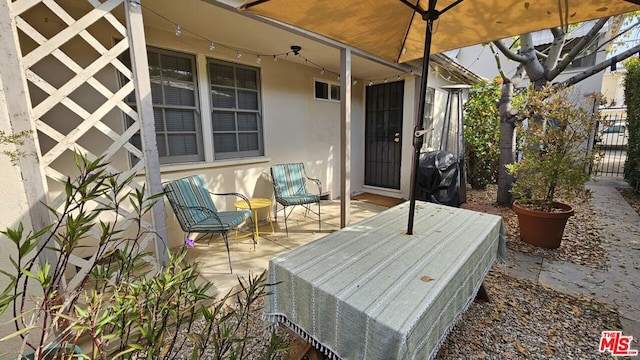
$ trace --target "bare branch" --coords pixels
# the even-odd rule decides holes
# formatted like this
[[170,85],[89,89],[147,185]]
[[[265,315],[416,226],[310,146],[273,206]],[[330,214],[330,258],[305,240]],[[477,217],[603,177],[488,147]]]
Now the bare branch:
[[597,51],[606,46],[610,44],[615,40],[631,30],[636,27],[640,25],[640,21],[633,24],[621,31],[616,35],[612,37],[607,41],[599,45],[595,50],[596,51]]
[[521,63],[528,61],[526,57],[519,55],[515,53],[508,48],[506,46],[501,40],[495,40],[497,41],[493,41],[493,43],[500,51],[500,52],[508,58],[514,61]]
[[516,69],[515,73],[512,77],[511,79],[514,84],[517,85],[518,85],[523,81],[525,73],[525,69],[524,64],[519,64],[517,68]]
[[555,84],[557,85],[562,86],[568,86],[573,85],[611,66],[612,63],[621,61],[639,52],[640,50],[640,45],[636,45],[638,46],[633,47],[590,68],[581,73],[566,80],[560,83]]
[[547,80],[551,80],[558,76],[577,56],[586,46],[590,42],[595,38],[600,30],[605,24],[608,21],[609,17],[597,20],[598,21],[582,39],[576,44],[556,67],[549,71],[547,76]]
[[556,27],[550,29],[554,37],[552,44],[549,48],[548,55],[545,62],[545,69],[552,69],[557,63],[560,58],[563,48],[565,44],[566,34],[560,27]]
[[536,50],[536,55],[541,58],[546,60],[548,57],[548,55],[540,51]]
[[504,81],[508,81],[508,77],[504,72],[499,55],[494,46],[492,43],[489,43],[489,47],[493,55],[496,62],[497,68],[501,77]]

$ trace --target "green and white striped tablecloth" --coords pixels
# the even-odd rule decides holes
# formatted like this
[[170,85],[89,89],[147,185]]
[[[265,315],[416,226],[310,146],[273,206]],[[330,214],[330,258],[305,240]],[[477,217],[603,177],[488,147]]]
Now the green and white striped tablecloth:
[[430,359],[435,355],[445,336],[473,299],[485,276],[497,257],[503,261],[505,254],[505,243],[502,234],[502,219],[498,216],[417,201],[413,236],[406,235],[408,212],[408,201],[357,224],[343,229],[271,260],[268,277],[270,283],[278,283],[267,298],[265,312],[272,321],[285,324],[319,349],[334,358],[353,359]]

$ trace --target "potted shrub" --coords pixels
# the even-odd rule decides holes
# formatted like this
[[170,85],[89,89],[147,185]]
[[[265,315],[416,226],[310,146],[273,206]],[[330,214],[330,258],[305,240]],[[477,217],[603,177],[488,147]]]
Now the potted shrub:
[[[566,221],[575,212],[571,206],[558,200],[570,201],[586,193],[585,184],[589,179],[589,171],[594,160],[594,154],[588,145],[593,132],[596,117],[572,99],[571,89],[549,86],[540,90],[529,90],[527,99],[518,116],[520,120],[519,143],[522,156],[521,161],[509,165],[508,170],[516,179],[512,191],[515,200],[512,207],[518,217],[522,240],[533,245],[546,248],[559,248]],[[591,107],[599,97],[595,97],[585,104]]]

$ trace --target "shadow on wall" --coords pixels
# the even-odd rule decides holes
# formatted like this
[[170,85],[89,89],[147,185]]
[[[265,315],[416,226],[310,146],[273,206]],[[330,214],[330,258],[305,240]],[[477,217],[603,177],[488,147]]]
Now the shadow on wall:
[[253,191],[253,197],[257,197],[266,198],[273,200],[273,185],[271,181],[271,175],[267,172],[262,172],[256,182],[255,187]]

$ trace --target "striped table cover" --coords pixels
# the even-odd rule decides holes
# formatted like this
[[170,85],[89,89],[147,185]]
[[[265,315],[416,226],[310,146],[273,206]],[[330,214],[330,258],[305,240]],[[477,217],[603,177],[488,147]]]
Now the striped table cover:
[[486,274],[496,259],[504,261],[506,247],[502,233],[502,217],[477,212],[417,201],[413,236],[406,235],[408,201],[355,225],[348,227],[270,260],[268,275],[269,282],[275,284],[266,300],[265,316],[273,322],[285,324],[303,338],[332,358],[355,359],[429,359],[434,357],[439,347],[455,322],[471,303]]

